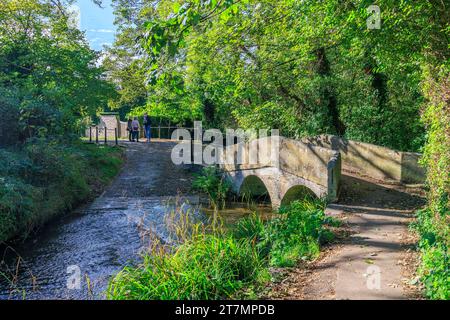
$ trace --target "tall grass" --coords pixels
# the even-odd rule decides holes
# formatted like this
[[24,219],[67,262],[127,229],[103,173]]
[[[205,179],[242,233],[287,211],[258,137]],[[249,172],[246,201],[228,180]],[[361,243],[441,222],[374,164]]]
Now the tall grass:
[[187,213],[170,213],[178,217],[171,222],[182,221],[180,225],[170,227],[183,237],[176,237],[183,240],[175,246],[169,246],[157,240],[152,244],[151,250],[143,256],[143,261],[137,266],[126,267],[111,280],[107,293],[108,299],[224,299],[236,297],[245,297],[246,292],[252,292],[251,288],[257,288],[270,281],[269,267],[274,266],[291,266],[301,259],[312,259],[317,256],[321,241],[330,238],[324,226],[326,220],[324,216],[322,202],[306,200],[295,202],[281,210],[275,219],[265,222],[256,214],[241,220],[231,232],[215,226],[209,227],[199,222],[189,227],[190,232],[185,232],[187,226],[186,219],[179,219]]
[[302,201],[295,201],[286,207],[282,207],[277,214],[272,220],[265,222],[256,214],[253,215],[240,221],[233,232],[235,237],[239,239],[249,239],[255,244],[261,257],[267,258],[269,266],[284,267],[294,266],[300,260],[314,259],[320,253],[320,243],[330,241],[333,237],[332,233],[323,226],[329,221],[324,214],[324,203],[319,200],[311,198],[306,198]]
[[204,236],[185,243],[172,253],[161,250],[145,256],[142,264],[136,268],[129,267],[120,272],[113,280],[108,291],[108,298],[117,299],[217,299],[230,297],[238,290],[251,283],[256,282],[264,270],[258,256],[251,243],[228,236],[204,235]]

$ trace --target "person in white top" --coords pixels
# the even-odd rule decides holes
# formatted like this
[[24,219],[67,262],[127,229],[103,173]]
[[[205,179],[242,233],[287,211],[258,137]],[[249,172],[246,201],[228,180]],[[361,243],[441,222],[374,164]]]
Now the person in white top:
[[134,119],[131,124],[132,128],[132,141],[135,142],[135,141],[139,142],[139,135],[140,125],[137,117],[134,117]]

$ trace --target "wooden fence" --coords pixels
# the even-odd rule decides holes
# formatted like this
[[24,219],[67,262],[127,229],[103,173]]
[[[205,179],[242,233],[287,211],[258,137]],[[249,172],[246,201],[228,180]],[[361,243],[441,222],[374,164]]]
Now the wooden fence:
[[[108,144],[108,142],[112,142],[116,145],[118,145],[119,140],[128,140],[128,131],[126,131],[126,135],[124,134],[119,134],[118,128],[110,129],[105,127],[93,126],[88,127],[84,136],[89,139],[89,142],[98,144],[101,143]],[[152,139],[166,139],[171,140],[172,132],[178,129],[183,129],[188,131],[191,135],[192,138],[194,133],[194,128],[181,127],[167,126],[159,126],[155,127],[151,127],[150,135]],[[143,130],[138,130],[138,138],[145,138]]]

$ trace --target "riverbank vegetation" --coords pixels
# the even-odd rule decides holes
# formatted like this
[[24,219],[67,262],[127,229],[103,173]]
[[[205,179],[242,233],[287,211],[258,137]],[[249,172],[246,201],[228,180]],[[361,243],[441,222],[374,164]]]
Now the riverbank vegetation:
[[25,1],[7,0],[0,3],[0,233],[0,242],[19,235],[26,235],[32,230],[59,214],[66,212],[91,197],[117,173],[121,164],[121,150],[114,148],[98,147],[81,143],[78,136],[87,118],[94,116],[114,94],[114,86],[102,78],[104,70],[95,65],[99,55],[90,49],[82,33],[73,24],[64,8],[55,6],[53,1],[29,0]]
[[107,147],[100,147],[79,142],[63,143],[47,140],[32,140],[19,147],[0,150],[0,243],[18,235],[26,236],[32,231],[56,216],[67,212],[82,203],[95,197],[102,189],[119,172],[122,161],[122,152],[119,148]]
[[[149,253],[144,255],[142,263],[135,267],[127,267],[114,277],[110,284],[107,295],[111,299],[202,299],[256,298],[259,290],[271,280],[270,267],[294,266],[299,260],[313,259],[318,256],[320,245],[332,239],[332,235],[326,226],[333,221],[325,217],[323,203],[318,200],[306,199],[302,201],[297,201],[279,211],[272,220],[265,221],[256,213],[240,221],[235,227],[226,229],[217,224],[206,225],[202,222],[190,224],[185,223],[188,219],[170,219],[171,222],[178,221],[184,222],[169,228],[176,231],[175,238],[180,239],[179,235],[182,234],[181,241],[173,247],[164,246],[154,238]],[[183,217],[190,214],[178,207],[176,215]]]

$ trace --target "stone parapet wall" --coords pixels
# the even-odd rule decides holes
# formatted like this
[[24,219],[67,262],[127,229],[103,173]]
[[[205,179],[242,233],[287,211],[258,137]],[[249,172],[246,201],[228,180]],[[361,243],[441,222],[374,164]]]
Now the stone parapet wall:
[[[332,200],[337,198],[338,191],[341,172],[341,165],[339,152],[322,147],[283,137],[268,137],[266,138],[256,139],[249,142],[237,145],[233,145],[225,148],[223,157],[224,161],[223,168],[227,171],[232,171],[253,170],[271,167],[276,168],[288,175],[298,177],[317,186],[317,188],[324,188],[327,192],[327,196]],[[238,151],[242,154],[241,161],[230,162],[230,158],[237,160]],[[250,162],[252,153],[258,155],[257,162]]]
[[328,196],[333,199],[337,197],[337,193],[339,186],[341,167],[339,153],[326,148],[305,143],[295,140],[282,137],[280,143],[280,154],[279,161],[281,170],[303,178],[307,180],[328,188]]
[[[116,134],[115,130],[117,130],[117,136],[118,138],[122,137],[122,127],[118,114],[101,114],[99,124],[90,128],[86,128],[85,137],[91,137],[94,141],[96,138],[96,126],[98,129],[98,137],[99,141],[103,141],[105,137],[105,128],[107,129],[106,132],[107,140],[110,141],[115,139]],[[126,130],[126,125],[125,128]]]
[[120,121],[120,132],[119,137],[122,139],[128,139],[129,135],[129,134],[127,130],[127,126],[128,126],[127,122]]
[[426,179],[426,173],[425,168],[419,165],[419,162],[421,158],[422,154],[418,153],[406,152],[402,152],[402,158],[401,162],[402,166],[401,175],[401,181],[407,183],[424,183]]
[[322,135],[320,136],[303,139],[303,142],[323,147],[340,152],[342,159],[342,165],[344,169],[352,171],[362,175],[389,182],[410,183],[423,183],[425,180],[425,172],[418,162],[421,155],[417,153],[405,152],[396,151],[388,148],[367,143],[343,139],[339,137],[330,135]]
[[108,130],[108,135],[112,134],[113,135],[115,134],[114,131],[116,128],[118,131],[118,136],[121,136],[121,127],[120,125],[119,116],[115,114],[105,114],[100,116],[100,122],[99,127],[106,127]]

